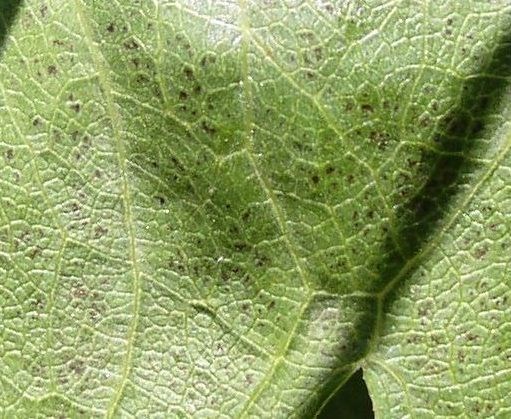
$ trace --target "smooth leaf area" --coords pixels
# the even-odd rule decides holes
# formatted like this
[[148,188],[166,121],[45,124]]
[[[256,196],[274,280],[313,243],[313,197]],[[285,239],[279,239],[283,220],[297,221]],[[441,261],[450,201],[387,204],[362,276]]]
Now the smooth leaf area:
[[[315,417],[355,371],[362,367],[377,418],[511,417],[511,234],[511,90],[511,8],[507,0],[29,0],[3,1],[0,7],[0,391],[1,417],[275,417]],[[338,418],[354,416],[339,407]]]

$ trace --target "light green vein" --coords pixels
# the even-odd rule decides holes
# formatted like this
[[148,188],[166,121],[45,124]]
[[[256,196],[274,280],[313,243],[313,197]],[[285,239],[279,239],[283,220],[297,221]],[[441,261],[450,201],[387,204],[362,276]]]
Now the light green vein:
[[121,372],[121,377],[106,411],[106,418],[112,418],[115,414],[123,395],[132,367],[133,354],[137,328],[139,323],[141,299],[140,269],[137,255],[134,219],[132,211],[132,200],[127,173],[126,151],[121,136],[121,117],[116,109],[112,93],[112,87],[105,69],[107,65],[100,50],[95,43],[91,29],[84,9],[81,0],[74,0],[78,18],[83,30],[85,40],[88,46],[95,69],[96,68],[99,82],[103,88],[107,113],[111,121],[122,181],[122,189],[124,204],[124,217],[129,237],[129,250],[133,281],[133,310],[132,319],[127,332],[126,349]]
[[248,59],[250,40],[250,25],[246,0],[240,0],[240,23],[242,39],[241,62],[245,108],[244,113],[245,137],[247,155],[253,171],[260,185],[269,201],[287,249],[294,261],[298,273],[307,292],[285,341],[275,356],[271,365],[266,374],[258,384],[243,407],[238,415],[239,417],[250,416],[249,412],[260,396],[267,388],[271,384],[271,380],[280,364],[284,361],[286,355],[298,330],[298,326],[312,298],[312,291],[306,277],[305,271],[295,251],[286,227],[284,213],[267,181],[259,168],[253,152],[253,138],[254,126],[252,80],[249,73],[249,64]]

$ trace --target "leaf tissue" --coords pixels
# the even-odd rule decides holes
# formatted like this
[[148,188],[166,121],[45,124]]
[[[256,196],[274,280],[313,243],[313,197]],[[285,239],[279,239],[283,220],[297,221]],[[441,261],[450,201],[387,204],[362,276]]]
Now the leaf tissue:
[[7,418],[52,417],[273,417],[312,417],[319,414],[328,401],[360,367],[378,418],[511,417],[511,234],[511,6],[507,0],[22,0],[4,0],[0,6],[0,415]]

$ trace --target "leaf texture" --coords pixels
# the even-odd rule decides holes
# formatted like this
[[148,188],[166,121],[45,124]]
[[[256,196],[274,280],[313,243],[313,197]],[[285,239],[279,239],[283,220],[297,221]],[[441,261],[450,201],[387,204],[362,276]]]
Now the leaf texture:
[[7,417],[96,417],[285,417],[314,415],[334,391],[362,364],[379,417],[441,417],[464,413],[509,415],[509,291],[507,246],[509,242],[509,145],[507,100],[509,12],[506,1],[305,1],[26,0],[6,28],[0,59],[0,412]]

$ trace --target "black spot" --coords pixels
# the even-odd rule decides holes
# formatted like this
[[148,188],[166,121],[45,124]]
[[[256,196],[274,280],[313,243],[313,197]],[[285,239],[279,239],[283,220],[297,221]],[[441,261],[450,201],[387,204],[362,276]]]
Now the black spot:
[[38,126],[42,125],[42,121],[43,122],[40,117],[36,116],[33,120],[32,122],[33,126],[37,127]]
[[115,26],[113,22],[110,22],[106,29],[107,29],[108,32],[113,33],[115,30]]
[[164,197],[160,196],[156,196],[155,199],[160,206],[161,206],[165,205],[165,201],[166,202]]
[[313,175],[311,178],[312,182],[315,184],[316,184],[320,181],[320,177],[317,175]]
[[12,160],[14,156],[14,151],[11,149],[7,149],[5,153],[5,158],[8,160]]
[[188,93],[186,91],[182,90],[179,93],[179,98],[180,100],[184,100],[188,99]]

